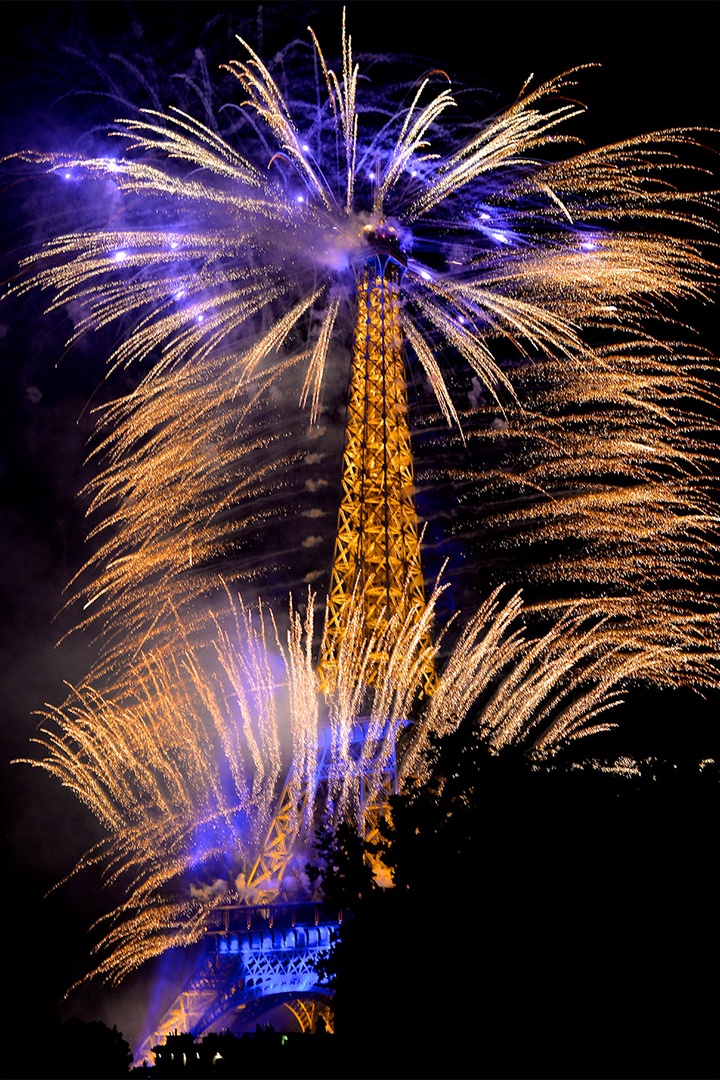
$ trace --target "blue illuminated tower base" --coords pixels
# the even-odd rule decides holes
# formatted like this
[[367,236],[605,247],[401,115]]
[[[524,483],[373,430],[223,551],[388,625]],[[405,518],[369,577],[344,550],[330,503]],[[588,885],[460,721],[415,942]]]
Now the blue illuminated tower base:
[[321,1016],[327,1031],[333,1029],[332,992],[317,968],[319,962],[339,936],[341,917],[326,911],[322,905],[314,903],[279,903],[260,906],[230,905],[216,909],[211,916],[204,941],[204,951],[193,976],[162,1018],[155,1031],[148,1035],[136,1055],[136,1062],[152,1061],[152,1049],[170,1033],[188,1033],[198,1038],[212,1032],[228,1031],[236,1035],[254,1031],[258,1025],[269,1023],[278,1031],[314,1031]]
[[[314,801],[325,802],[330,763],[330,734],[327,728],[321,734],[316,783],[305,789],[299,788],[292,768],[286,778],[267,839],[248,880],[256,894],[268,893],[264,903],[221,905],[209,913],[200,957],[191,977],[185,979],[171,1006],[153,1026],[134,1056],[136,1064],[152,1060],[152,1050],[170,1034],[189,1034],[199,1038],[210,1033],[228,1031],[236,1035],[254,1032],[258,1024],[271,1023],[276,1031],[313,1032],[321,1016],[326,1031],[333,1032],[332,992],[317,965],[339,938],[342,914],[314,901],[291,902],[278,898],[284,875],[294,856],[310,850],[305,824]],[[366,779],[374,773],[373,759],[362,760],[370,720],[361,716],[353,726],[348,768],[355,768],[364,839],[374,839],[389,796],[398,790],[397,763],[394,749],[388,753],[369,791]],[[380,863],[375,868],[377,881],[383,869]]]

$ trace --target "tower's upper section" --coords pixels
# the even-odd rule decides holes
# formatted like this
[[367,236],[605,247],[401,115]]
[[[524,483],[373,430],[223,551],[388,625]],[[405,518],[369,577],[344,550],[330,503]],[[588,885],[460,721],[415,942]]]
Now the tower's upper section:
[[[361,640],[371,653],[364,677],[372,685],[387,658],[391,643],[386,632],[391,619],[396,626],[414,622],[419,625],[425,601],[415,498],[399,296],[399,284],[406,264],[394,228],[381,225],[364,229],[369,252],[357,262],[357,313],[350,380],[340,509],[320,671],[324,689],[333,689],[342,646],[348,642],[349,611],[362,612]],[[426,673],[427,688],[432,685],[434,671],[430,664]]]

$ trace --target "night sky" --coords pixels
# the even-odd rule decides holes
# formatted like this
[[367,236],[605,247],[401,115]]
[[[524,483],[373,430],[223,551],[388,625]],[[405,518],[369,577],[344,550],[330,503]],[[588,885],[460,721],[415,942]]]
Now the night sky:
[[[71,624],[62,610],[64,588],[83,562],[84,517],[75,495],[91,474],[82,459],[92,425],[88,405],[102,396],[103,357],[96,342],[82,342],[59,360],[67,327],[61,316],[43,317],[41,299],[35,296],[0,303],[0,525],[1,593],[0,656],[6,900],[13,914],[7,928],[13,964],[5,968],[20,1010],[41,1016],[41,1009],[58,1007],[62,991],[89,966],[90,921],[108,908],[94,881],[83,875],[43,898],[99,835],[93,818],[46,774],[8,762],[27,753],[42,703],[63,700],[63,680],[73,681],[88,669],[86,645],[75,639],[54,647]],[[710,3],[366,2],[348,3],[348,22],[356,52],[414,53],[435,65],[488,89],[488,113],[511,101],[531,72],[542,80],[577,64],[600,63],[584,77],[580,96],[590,107],[579,128],[587,142],[596,145],[649,130],[679,125],[720,126],[717,86],[717,37]],[[25,148],[59,150],[86,147],[123,110],[106,95],[86,93],[103,85],[97,69],[111,70],[117,93],[132,96],[142,78],[162,92],[168,79],[151,71],[183,71],[204,32],[227,60],[234,55],[231,29],[257,42],[258,6],[244,3],[17,3],[4,5],[0,156]],[[12,281],[17,263],[73,206],[55,203],[46,190],[1,174],[2,281]],[[276,5],[262,5],[264,55],[311,23],[330,55],[339,39],[340,3]],[[94,988],[79,991],[62,1009],[115,1024],[132,1040],[149,977],[144,973],[114,995]],[[693,740],[710,754],[717,745],[715,702],[697,710],[691,698],[662,696],[662,742]],[[659,697],[643,698],[626,721],[646,739],[658,706]],[[705,343],[719,351],[720,341],[714,310],[697,315]],[[146,57],[135,73],[108,56]]]

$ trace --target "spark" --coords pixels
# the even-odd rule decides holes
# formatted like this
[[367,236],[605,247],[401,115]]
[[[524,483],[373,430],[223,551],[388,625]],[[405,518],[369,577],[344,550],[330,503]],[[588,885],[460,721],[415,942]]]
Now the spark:
[[[362,817],[358,776],[378,795],[391,757],[398,753],[400,783],[422,774],[428,742],[472,714],[492,750],[518,744],[540,758],[609,723],[605,715],[634,681],[707,686],[717,675],[718,604],[703,591],[720,546],[711,477],[716,466],[717,406],[710,356],[686,342],[678,311],[689,301],[708,303],[717,284],[718,266],[706,252],[718,201],[684,157],[700,150],[701,133],[677,128],[590,150],[578,149],[569,126],[582,110],[575,97],[580,68],[523,91],[510,107],[469,127],[445,72],[432,72],[392,109],[363,108],[360,70],[343,24],[341,66],[336,73],[313,36],[321,85],[283,92],[251,46],[227,67],[238,83],[245,127],[232,141],[177,108],[117,122],[126,153],[103,157],[21,155],[60,177],[111,182],[124,201],[111,226],[58,235],[25,263],[27,278],[15,291],[38,287],[51,293],[50,312],[72,305],[77,317],[71,341],[103,327],[122,329],[107,372],[136,371],[135,388],[98,411],[97,475],[87,488],[96,550],[71,588],[85,610],[79,625],[97,634],[99,660],[63,706],[46,710],[39,765],[88,804],[108,834],[83,860],[126,884],[126,900],[111,914],[96,973],[115,981],[170,946],[199,940],[212,905],[251,897],[250,871],[277,810],[280,779],[290,770],[304,810],[291,825],[301,852],[320,818]],[[392,242],[404,263],[400,326],[408,365],[429,384],[441,416],[443,448],[487,449],[494,464],[425,465],[427,483],[450,475],[456,501],[474,500],[479,520],[510,550],[524,549],[523,574],[562,589],[531,608],[497,590],[444,634],[435,628],[443,586],[435,586],[417,622],[390,617],[368,640],[359,597],[353,599],[337,658],[338,681],[321,701],[313,658],[313,594],[302,617],[291,604],[283,633],[271,608],[244,604],[262,568],[273,576],[262,530],[282,507],[297,455],[287,437],[303,415],[318,434],[328,373],[347,360],[348,329],[354,318],[354,267],[365,259],[369,236]],[[269,423],[274,393],[298,380],[297,409]],[[432,696],[420,693],[428,649],[439,673]],[[448,375],[461,359],[467,371],[467,391]],[[222,886],[205,888],[210,868],[222,864]],[[327,737],[331,763],[320,777],[320,751]],[[359,716],[365,717],[360,758],[354,741]],[[381,667],[371,686],[366,677],[371,654]],[[528,630],[538,612],[551,628]],[[313,475],[308,492],[328,483]]]
[[[172,946],[187,945],[201,938],[210,912],[219,905],[266,898],[252,886],[250,870],[278,807],[278,782],[292,764],[296,811],[290,830],[292,845],[302,854],[311,848],[315,827],[348,818],[364,829],[358,782],[362,774],[369,803],[382,796],[383,774],[400,745],[400,785],[423,776],[423,753],[433,737],[452,730],[490,692],[478,719],[491,747],[530,745],[539,758],[582,734],[612,726],[603,715],[617,703],[626,680],[673,661],[666,646],[655,642],[629,652],[626,637],[611,620],[599,620],[581,609],[566,613],[545,636],[527,636],[519,594],[504,603],[495,592],[466,624],[449,656],[431,699],[422,695],[427,648],[437,656],[442,639],[428,647],[425,635],[445,586],[436,585],[419,622],[395,617],[368,639],[362,629],[364,606],[361,596],[354,597],[339,655],[337,685],[324,697],[319,693],[312,651],[314,598],[310,593],[304,617],[291,608],[284,636],[269,611],[232,599],[231,612],[199,651],[179,626],[174,653],[150,650],[132,664],[125,696],[108,697],[86,686],[73,688],[66,706],[47,709],[37,741],[44,749],[43,760],[25,759],[53,775],[90,808],[108,835],[84,856],[75,872],[99,863],[109,881],[129,882],[125,899],[107,918],[110,927],[98,945],[102,958],[93,973],[118,983],[138,966]],[[303,858],[286,872],[282,886],[288,895],[303,888]],[[385,656],[373,687],[364,683],[371,657]],[[332,749],[328,776],[322,774],[321,729]],[[361,758],[353,754],[358,718],[365,711]],[[409,715],[415,718],[402,740]]]
[[[142,642],[147,628],[133,621],[135,595],[162,578],[146,546],[145,523],[155,519],[157,546],[180,544],[193,557],[178,560],[177,580],[188,599],[207,595],[208,577],[196,569],[236,548],[241,532],[250,539],[260,485],[224,493],[230,461],[186,474],[184,462],[203,462],[210,446],[223,447],[238,400],[256,400],[298,364],[306,370],[298,401],[319,422],[329,357],[344,354],[354,290],[350,267],[363,256],[364,233],[390,221],[408,258],[402,312],[405,351],[423,373],[447,423],[483,439],[482,409],[469,416],[444,374],[443,356],[459,354],[479,381],[480,391],[532,448],[502,468],[502,482],[545,493],[516,535],[541,539],[557,520],[558,491],[569,528],[596,549],[602,547],[601,516],[587,513],[586,480],[567,491],[568,474],[601,477],[616,512],[626,493],[647,536],[654,522],[636,488],[648,484],[652,461],[657,510],[671,526],[694,530],[708,565],[717,551],[718,529],[701,484],[688,499],[680,495],[701,471],[712,474],[717,395],[702,367],[710,359],[665,334],[681,301],[708,301],[718,274],[701,241],[712,229],[716,194],[689,185],[694,174],[682,156],[697,147],[701,133],[676,129],[579,152],[567,128],[582,110],[575,97],[580,68],[535,87],[528,83],[513,105],[476,125],[469,139],[452,119],[461,110],[444,73],[439,91],[429,75],[378,131],[357,110],[359,69],[343,29],[342,69],[336,75],[313,36],[327,99],[310,107],[304,84],[284,98],[268,67],[250,47],[227,67],[238,81],[248,122],[236,145],[179,109],[119,122],[113,136],[127,143],[126,156],[57,159],[28,154],[54,171],[93,180],[111,176],[126,205],[118,227],[58,236],[26,263],[32,279],[18,288],[42,287],[53,292],[50,311],[73,302],[81,313],[72,338],[120,321],[130,327],[109,359],[109,371],[133,366],[144,371],[139,390],[109,411],[103,444],[112,463],[95,481],[92,508],[120,527],[91,565],[80,603],[102,596],[86,610],[111,664],[122,665],[125,645],[116,656],[118,625]],[[141,467],[152,482],[143,489],[143,515],[114,510]],[[663,578],[675,580],[679,563],[668,549]],[[575,589],[584,590],[586,564],[574,561]],[[135,433],[140,423],[152,434],[152,454]],[[212,541],[198,548],[194,532],[209,529]],[[97,589],[97,570],[116,587]],[[156,212],[163,225],[148,226],[148,210]],[[423,164],[416,178],[408,180],[409,164]],[[378,174],[368,185],[366,163]],[[240,405],[238,431],[248,410]]]

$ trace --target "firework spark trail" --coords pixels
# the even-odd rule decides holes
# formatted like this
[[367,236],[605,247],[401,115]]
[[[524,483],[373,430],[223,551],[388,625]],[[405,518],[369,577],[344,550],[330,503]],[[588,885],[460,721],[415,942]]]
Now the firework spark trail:
[[[156,379],[100,410],[99,442],[92,456],[105,465],[87,487],[95,552],[70,587],[82,597],[82,626],[102,626],[108,648],[90,676],[94,679],[125,681],[128,656],[163,639],[172,646],[175,612],[181,612],[186,633],[194,621],[198,636],[213,614],[203,597],[218,591],[217,566],[223,555],[244,548],[247,559],[223,570],[223,580],[252,581],[259,560],[267,573],[268,553],[258,554],[269,529],[285,510],[293,476],[300,469],[307,454],[287,418],[276,419],[269,408],[256,406],[265,378],[273,378],[275,371],[246,382],[241,393],[235,389],[236,373],[225,357],[202,360],[174,375]],[[112,626],[105,622],[109,608],[115,612]]]
[[[524,91],[512,106],[463,135],[460,104],[443,73],[439,92],[427,77],[397,107],[359,82],[359,68],[344,29],[341,74],[336,74],[316,44],[320,86],[284,94],[254,51],[228,65],[245,97],[235,145],[178,109],[116,124],[126,151],[112,158],[24,156],[52,172],[108,186],[123,205],[112,226],[58,236],[25,264],[29,279],[17,291],[38,287],[52,292],[51,310],[73,304],[76,337],[112,325],[122,331],[107,370],[135,369],[137,387],[99,413],[98,474],[89,489],[98,549],[73,586],[99,644],[99,661],[62,708],[48,709],[39,765],[87,802],[109,834],[80,864],[98,863],[128,888],[101,943],[97,973],[116,981],[167,946],[198,940],[213,905],[253,895],[246,876],[276,810],[278,782],[291,762],[298,791],[319,792],[319,729],[328,725],[331,753],[324,803],[297,817],[295,827],[310,829],[325,814],[361,814],[357,781],[361,770],[376,795],[402,729],[401,780],[421,774],[428,742],[474,712],[492,748],[521,743],[540,756],[607,723],[604,714],[631,680],[707,684],[716,676],[718,607],[697,589],[720,547],[718,517],[709,482],[716,464],[717,398],[710,356],[684,343],[677,305],[708,300],[718,275],[703,242],[713,234],[717,197],[683,158],[699,149],[699,133],[677,129],[559,158],[575,142],[565,126],[583,111],[573,97],[578,71]],[[529,581],[562,579],[564,591],[534,605],[555,620],[545,632],[523,629],[521,600],[493,592],[476,614],[427,645],[442,590],[434,589],[417,623],[390,619],[368,641],[356,596],[338,652],[338,683],[321,708],[314,679],[312,597],[304,617],[291,607],[285,633],[266,608],[246,607],[227,583],[254,589],[267,554],[261,529],[282,503],[296,458],[292,438],[305,405],[312,424],[322,419],[324,379],[346,357],[354,315],[354,269],[381,222],[390,222],[403,252],[402,323],[406,350],[438,400],[447,445],[490,450],[491,464],[480,471],[471,459],[453,471],[459,498],[475,491],[478,519],[502,532]],[[295,377],[299,406],[285,431],[267,421],[274,394]],[[433,696],[423,699],[418,675],[426,648],[441,665]],[[446,374],[459,357],[470,372],[464,394]],[[557,540],[570,548],[554,566],[542,551]],[[368,717],[359,761],[353,744],[359,715]],[[378,676],[365,686],[372,653]]]
[[[547,497],[489,522],[521,521],[532,555],[549,535],[582,536],[589,558],[563,564],[581,594],[607,553],[606,519],[586,491],[602,475],[614,514],[626,507],[626,557],[612,579],[621,595],[647,559],[648,543],[662,517],[671,536],[680,528],[695,536],[695,554],[680,557],[675,542],[653,544],[657,580],[687,579],[718,550],[718,527],[709,492],[693,481],[695,472],[715,467],[716,404],[700,352],[662,337],[679,301],[707,298],[717,275],[700,242],[718,203],[711,191],[686,189],[699,174],[678,157],[698,146],[701,133],[675,129],[543,162],[574,142],[565,127],[582,109],[571,99],[581,69],[522,92],[517,101],[462,141],[447,116],[459,112],[445,76],[439,93],[426,79],[377,131],[361,124],[357,65],[344,32],[341,75],[317,51],[328,99],[324,109],[281,94],[267,66],[253,52],[228,66],[244,91],[247,122],[235,145],[179,110],[120,122],[114,134],[128,143],[125,157],[41,159],[50,170],[106,181],[126,198],[123,226],[61,236],[30,261],[32,283],[55,292],[52,308],[73,301],[83,309],[74,336],[122,319],[132,326],[109,359],[109,369],[150,362],[139,389],[107,413],[110,432],[102,445],[110,463],[93,484],[93,508],[106,516],[97,529],[108,538],[89,564],[80,594],[107,659],[98,670],[123,667],[128,634],[140,648],[150,630],[139,599],[148,588],[157,603],[165,579],[184,604],[207,593],[221,557],[254,531],[263,484],[283,486],[286,460],[268,448],[265,466],[253,472],[254,441],[243,401],[260,399],[262,387],[247,388],[257,372],[267,387],[296,363],[306,368],[300,403],[310,402],[313,422],[322,412],[321,385],[330,355],[335,357],[351,316],[349,266],[363,254],[363,225],[384,218],[394,221],[409,255],[404,281],[403,334],[449,422],[461,422],[473,439],[483,439],[483,408],[470,417],[452,396],[439,361],[447,349],[464,357],[493,409],[499,410],[523,447],[497,477],[498,485],[524,485]],[[231,456],[249,461],[246,481],[229,482]],[[476,473],[478,491],[492,489],[494,472]],[[501,362],[510,350],[527,361],[509,371]],[[152,207],[160,210],[162,228],[146,224]],[[676,236],[674,228],[695,229],[697,241]],[[654,498],[639,497],[636,486],[652,486]],[[233,413],[241,439],[229,440]],[[219,460],[205,465],[211,446]]]
[[[379,796],[384,772],[410,715],[414,715],[399,769],[401,782],[422,776],[423,754],[434,736],[448,733],[489,693],[479,720],[491,746],[531,745],[542,757],[570,738],[609,727],[602,714],[615,705],[627,680],[667,662],[668,649],[661,644],[628,650],[626,633],[581,611],[566,613],[548,633],[535,639],[524,632],[519,595],[504,604],[495,593],[466,624],[430,698],[423,698],[424,637],[443,587],[434,588],[419,624],[410,616],[402,626],[392,618],[381,633],[367,640],[362,633],[363,598],[355,597],[340,652],[336,687],[320,709],[312,652],[313,602],[303,620],[293,611],[284,641],[262,607],[251,610],[237,601],[233,627],[218,628],[212,644],[213,666],[185,640],[184,649],[171,658],[165,651],[143,657],[130,672],[135,694],[124,701],[106,699],[88,687],[74,690],[71,706],[47,711],[39,742],[46,756],[30,762],[54,775],[91,809],[109,833],[78,866],[102,865],[108,880],[127,883],[127,897],[107,918],[111,926],[97,946],[103,956],[93,973],[118,982],[141,963],[173,946],[192,943],[202,936],[208,914],[216,906],[253,898],[246,876],[276,810],[278,782],[292,761],[296,792],[313,800],[308,815],[297,814],[295,845],[301,853],[309,849],[316,825],[350,816],[362,827],[358,777],[365,776],[370,801]],[[324,786],[319,777],[319,723],[328,724],[332,749],[330,773]],[[363,673],[378,650],[385,654],[369,699],[363,700]],[[353,739],[363,703],[369,706],[360,758],[353,755]],[[289,893],[304,886],[294,869],[283,881]],[[289,731],[279,697],[287,699],[291,720]]]
[[[676,354],[684,369],[635,345],[602,349],[595,372],[566,364],[561,374],[541,362],[528,371],[522,409],[506,408],[500,421],[492,404],[480,407],[486,419],[465,434],[465,443],[480,448],[451,470],[455,493],[467,516],[487,530],[488,544],[498,550],[492,536],[501,539],[502,574],[523,585],[531,584],[550,602],[558,582],[572,583],[569,595],[594,596],[598,610],[617,611],[617,598],[647,596],[649,620],[662,608],[669,627],[682,621],[689,606],[707,612],[709,637],[717,617],[713,577],[719,525],[716,492],[717,450],[717,394],[708,375],[708,357],[683,347]],[[421,485],[445,481],[446,471],[429,465],[417,473]],[[476,457],[486,459],[484,469],[473,463]]]

